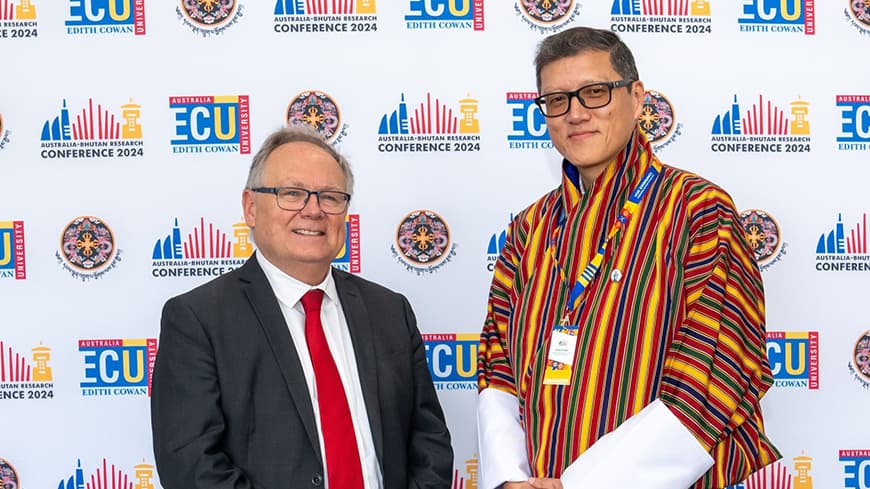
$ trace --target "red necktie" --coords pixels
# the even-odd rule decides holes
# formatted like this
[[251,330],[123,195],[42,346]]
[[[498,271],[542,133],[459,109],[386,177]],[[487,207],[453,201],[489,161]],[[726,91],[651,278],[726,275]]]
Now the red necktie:
[[301,300],[305,313],[305,335],[311,360],[315,374],[316,388],[327,471],[327,479],[330,489],[364,489],[362,472],[356,439],[348,402],[341,379],[324,334],[320,318],[320,311],[323,294],[322,290],[314,289],[307,292]]

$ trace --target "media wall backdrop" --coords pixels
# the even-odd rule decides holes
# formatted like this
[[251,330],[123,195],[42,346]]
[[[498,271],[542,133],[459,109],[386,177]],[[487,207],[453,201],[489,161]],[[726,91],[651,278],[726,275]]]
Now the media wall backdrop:
[[350,159],[358,179],[347,223],[348,241],[334,265],[405,293],[415,308],[433,376],[455,441],[454,489],[477,489],[475,357],[492,270],[510,217],[559,183],[560,158],[550,144],[543,118],[535,109],[534,51],[541,38],[576,24],[617,31],[634,51],[649,96],[640,123],[664,162],[698,173],[723,186],[734,197],[763,273],[767,303],[768,352],[776,383],[763,401],[768,431],[784,458],[739,486],[748,489],[870,488],[870,343],[868,217],[870,210],[870,4],[861,0],[0,0],[0,433],[0,474],[4,489],[158,489],[149,420],[150,381],[162,304],[169,298],[241,265],[255,249],[241,215],[241,192],[252,155],[269,132],[291,122],[315,125]]

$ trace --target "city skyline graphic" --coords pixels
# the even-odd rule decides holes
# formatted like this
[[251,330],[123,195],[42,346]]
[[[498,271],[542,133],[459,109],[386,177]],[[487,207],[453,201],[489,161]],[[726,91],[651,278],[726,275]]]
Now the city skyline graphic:
[[0,0],[0,20],[36,20],[36,6],[32,5],[31,0],[19,0],[17,4],[15,4],[10,0]]
[[63,100],[59,115],[46,121],[43,125],[40,141],[105,140],[134,139],[142,139],[142,129],[139,120],[141,116],[141,106],[131,101],[121,106],[121,114],[118,118],[101,104],[97,103],[95,108],[93,98],[89,98],[87,105],[72,117],[65,98]]
[[39,346],[32,348],[32,364],[28,362],[26,356],[15,352],[12,347],[0,340],[0,383],[11,382],[48,382],[52,381],[52,369],[48,364],[51,358],[51,349],[41,344]]
[[335,14],[372,14],[376,13],[375,0],[276,0],[274,11],[274,15],[312,15]]
[[477,118],[478,108],[478,100],[468,97],[459,100],[459,107],[456,112],[445,104],[437,97],[433,99],[431,92],[427,92],[425,100],[421,102],[409,112],[404,92],[401,95],[399,105],[395,110],[382,116],[377,134],[384,135],[425,134],[479,134],[479,122]]
[[250,239],[250,229],[242,222],[233,225],[233,235],[235,242],[230,239],[228,235],[212,223],[207,224],[202,216],[198,227],[196,227],[183,238],[177,217],[169,234],[162,240],[158,239],[153,247],[152,259],[190,259],[213,258],[247,258],[253,253],[253,244]]
[[764,99],[763,95],[759,95],[757,100],[744,112],[738,102],[738,98],[735,93],[730,110],[722,114],[717,115],[714,121],[712,131],[712,135],[809,135],[810,126],[807,118],[809,111],[809,103],[801,100],[791,102],[789,111],[791,118],[787,116],[786,112],[769,101]]
[[131,477],[114,464],[109,465],[107,459],[103,458],[101,465],[86,478],[81,465],[81,460],[77,460],[77,465],[74,475],[70,476],[66,481],[62,480],[59,482],[58,489],[155,489],[152,480],[154,476],[154,466],[143,462],[134,466],[134,475]]
[[817,254],[846,254],[850,255],[867,254],[867,215],[865,211],[862,215],[861,220],[857,222],[846,232],[845,226],[842,217],[842,213],[838,214],[838,219],[833,229],[827,233],[823,233],[819,238],[816,251]]
[[651,15],[660,16],[710,16],[710,2],[707,0],[613,0],[611,8],[611,15],[638,15],[647,16]]

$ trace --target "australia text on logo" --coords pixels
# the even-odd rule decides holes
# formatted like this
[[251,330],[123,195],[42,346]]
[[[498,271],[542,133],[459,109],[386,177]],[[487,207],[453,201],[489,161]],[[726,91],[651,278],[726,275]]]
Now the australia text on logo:
[[130,395],[151,395],[151,382],[157,350],[157,341],[154,337],[142,339],[79,339],[78,347],[83,359],[83,379],[80,383],[83,396]]
[[41,344],[32,348],[29,362],[26,355],[20,354],[10,345],[0,339],[0,400],[21,399],[48,399],[54,397],[53,386],[52,368],[49,364],[51,360],[51,348]]
[[[30,0],[18,0],[14,3],[9,0],[2,0],[0,3],[0,39],[21,38],[34,38],[38,37],[37,8]],[[0,130],[0,135],[2,135],[2,130]]]
[[836,106],[840,111],[841,116],[840,123],[840,133],[837,137],[838,149],[842,151],[865,151],[870,149],[870,95],[836,95]]
[[628,32],[635,33],[705,34],[711,33],[710,2],[706,0],[646,0],[642,3],[631,0],[612,0],[611,9],[611,24],[610,28],[613,32],[624,33]]
[[227,29],[239,21],[243,14],[244,6],[239,0],[223,0],[219,1],[189,1],[181,2],[181,7],[176,8],[177,18],[194,33],[207,37],[214,34],[221,34]]
[[437,214],[429,210],[416,210],[408,214],[401,222],[397,230],[395,243],[391,248],[394,257],[410,271],[414,271],[419,275],[426,273],[433,273],[450,261],[455,254],[456,244],[452,243],[449,229],[445,221]]
[[146,35],[145,14],[145,0],[69,0],[69,19],[65,21],[68,34],[127,34]]
[[99,218],[92,216],[81,216],[74,219],[67,224],[61,233],[60,252],[56,253],[57,262],[75,278],[86,281],[92,278],[100,278],[106,273],[114,268],[121,260],[120,255],[122,251],[116,247],[114,234],[106,223]]
[[131,158],[143,156],[142,126],[139,121],[141,117],[141,106],[130,99],[128,103],[120,105],[121,114],[115,114],[90,98],[86,106],[77,113],[71,114],[64,98],[59,114],[55,117],[47,120],[43,124],[40,140],[41,156],[48,159],[61,158]]
[[550,140],[544,116],[533,101],[537,96],[537,92],[506,92],[506,102],[511,114],[511,130],[508,134],[507,138],[510,149],[525,149],[552,148],[553,146]]
[[22,280],[26,279],[25,240],[23,221],[0,221],[0,279],[9,279]]
[[456,111],[428,93],[425,100],[409,111],[403,92],[397,108],[381,117],[378,132],[378,152],[464,152],[480,150],[480,130],[478,117],[478,100],[468,96],[458,101],[459,105]]
[[484,16],[484,0],[409,0],[409,11],[404,17],[407,29],[467,29],[477,31],[483,31],[485,27]]
[[542,33],[554,33],[572,22],[577,17],[581,4],[573,0],[552,1],[548,0],[518,0],[514,6],[516,14],[533,29]]
[[312,32],[372,32],[377,31],[377,21],[375,0],[343,0],[339,2],[303,2],[299,0],[276,0],[274,11],[274,31],[279,33]]
[[712,152],[783,153],[806,153],[811,151],[810,124],[808,119],[809,111],[809,103],[799,99],[790,103],[790,119],[784,111],[760,95],[755,103],[744,111],[738,101],[738,96],[734,95],[732,104],[729,110],[716,116],[713,123],[711,148]]
[[174,134],[171,143],[173,153],[227,152],[245,154],[250,154],[250,114],[249,95],[232,95],[230,96],[174,96],[169,98],[170,111],[174,114]]
[[340,270],[351,273],[357,274],[361,272],[360,255],[360,219],[358,214],[348,214],[346,217],[346,235],[344,245],[332,262],[332,266]]
[[815,331],[792,332],[768,331],[766,347],[775,386],[783,388],[804,388],[815,390],[819,388],[819,333]]
[[841,212],[832,229],[819,237],[817,244],[815,270],[820,271],[853,271],[870,272],[870,256],[867,245],[867,214],[863,212],[862,219],[854,224],[847,233]]
[[251,230],[243,221],[232,225],[232,239],[223,231],[212,223],[207,223],[201,216],[199,225],[182,237],[182,231],[177,218],[167,236],[156,241],[152,254],[152,276],[160,278],[173,277],[215,277],[239,267],[253,254],[254,246],[250,239]]
[[461,334],[448,333],[444,334],[422,334],[427,359],[431,376],[437,390],[469,390],[476,391],[477,367],[477,355],[480,338],[479,334]]
[[738,24],[741,32],[803,33],[807,35],[815,34],[814,0],[740,0],[740,13],[738,17]]
[[842,465],[843,471],[843,488],[848,489],[861,489],[870,487],[870,449],[845,449],[839,451],[839,461]]

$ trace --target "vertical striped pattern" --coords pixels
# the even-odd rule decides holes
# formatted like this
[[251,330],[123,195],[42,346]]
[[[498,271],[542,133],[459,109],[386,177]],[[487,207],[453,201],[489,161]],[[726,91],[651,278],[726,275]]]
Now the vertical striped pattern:
[[[766,359],[763,294],[760,274],[744,237],[731,199],[722,189],[695,175],[666,166],[631,218],[608,247],[600,270],[569,319],[580,326],[572,383],[567,386],[543,385],[550,332],[566,308],[571,286],[593,256],[640,177],[655,158],[642,134],[636,132],[626,148],[583,196],[569,178],[515,217],[494,273],[478,360],[480,389],[494,387],[517,396],[527,436],[526,444],[533,476],[556,477],[597,440],[659,397],[712,454],[716,464],[694,487],[703,488],[721,487],[736,483],[780,456],[764,435],[759,400],[773,382]],[[550,253],[546,249],[562,217],[565,223]],[[615,268],[623,272],[621,281],[609,280]]]

